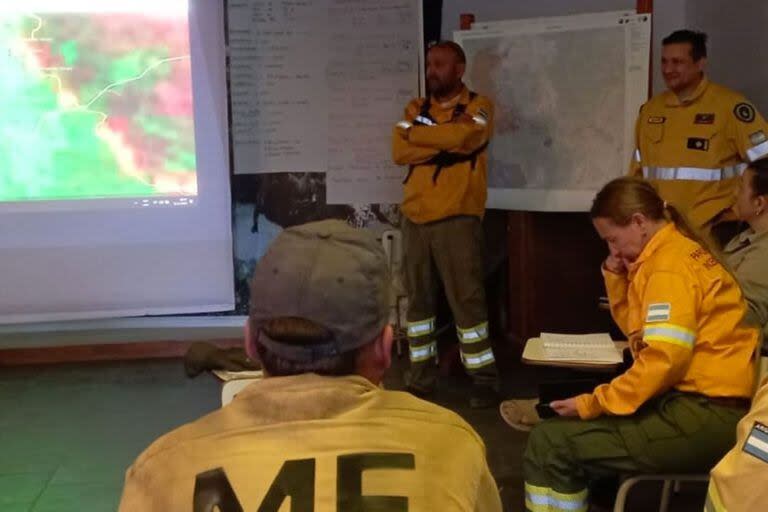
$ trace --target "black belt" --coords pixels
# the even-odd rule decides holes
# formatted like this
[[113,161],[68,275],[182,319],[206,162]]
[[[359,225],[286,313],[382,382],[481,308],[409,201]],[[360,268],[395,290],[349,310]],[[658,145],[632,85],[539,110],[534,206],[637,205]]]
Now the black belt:
[[749,409],[751,404],[751,400],[747,398],[739,397],[705,397],[709,402],[715,405],[732,408],[736,408]]

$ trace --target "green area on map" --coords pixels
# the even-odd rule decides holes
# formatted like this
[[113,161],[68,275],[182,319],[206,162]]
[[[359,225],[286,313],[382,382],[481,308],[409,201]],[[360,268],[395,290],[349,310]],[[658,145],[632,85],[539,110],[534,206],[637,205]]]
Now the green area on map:
[[138,14],[0,14],[0,193],[0,201],[11,201],[194,195],[197,189],[188,28],[186,16],[154,18]]

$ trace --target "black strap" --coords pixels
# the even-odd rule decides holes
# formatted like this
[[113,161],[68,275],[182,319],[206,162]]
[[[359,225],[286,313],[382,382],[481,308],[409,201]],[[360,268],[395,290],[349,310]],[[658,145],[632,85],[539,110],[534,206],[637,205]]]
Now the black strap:
[[468,161],[471,162],[470,168],[471,172],[475,170],[477,158],[488,146],[488,141],[471,153],[465,154],[442,151],[437,155],[425,163],[432,164],[436,164],[436,168],[433,174],[432,181],[436,184],[438,178],[442,171],[446,167],[450,167],[459,163]]
[[[478,95],[473,91],[469,91],[469,99],[468,103],[458,103],[455,107],[450,121],[455,121],[461,114],[465,113],[467,107]],[[425,118],[436,124],[438,124],[434,119],[430,113],[431,107],[431,101],[430,97],[426,97],[422,103],[420,109],[418,116]],[[414,121],[414,124],[421,125],[426,124],[419,121]]]
[[469,100],[467,104],[459,103],[456,105],[452,114],[451,121],[455,121],[461,114],[465,113],[468,105],[477,97],[477,93],[470,91],[469,94]]
[[407,174],[402,183],[405,184],[407,183],[411,176],[415,168],[415,165],[410,163]]
[[[463,154],[440,151],[437,155],[419,165],[437,165],[432,178],[435,184],[444,167],[449,167],[461,162],[470,161],[472,172],[475,168],[477,158],[486,148],[488,144],[487,142],[470,154]],[[467,107],[478,95],[473,91],[469,91],[469,99],[468,103],[458,103],[455,107],[449,122],[454,122],[461,114],[465,113]],[[429,111],[431,108],[431,100],[427,96],[421,106],[419,116],[435,122]],[[410,178],[415,168],[415,164],[411,164],[403,183],[406,184]],[[422,125],[426,123],[413,121],[415,126],[417,124]]]
[[[420,109],[419,117],[425,118],[432,122],[432,123],[437,124],[437,123],[434,119],[430,113],[431,107],[431,101],[428,96],[423,102]],[[413,121],[415,125],[426,125],[426,124],[417,119]]]

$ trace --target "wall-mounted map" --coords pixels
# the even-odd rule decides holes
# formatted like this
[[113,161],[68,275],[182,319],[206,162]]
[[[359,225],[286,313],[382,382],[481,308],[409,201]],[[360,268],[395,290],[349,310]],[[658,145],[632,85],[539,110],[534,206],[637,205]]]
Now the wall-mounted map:
[[473,26],[473,30],[456,32],[454,38],[465,50],[468,59],[465,77],[470,88],[491,97],[495,104],[495,131],[490,150],[488,206],[492,208],[543,211],[586,211],[595,192],[605,182],[626,172],[631,153],[634,148],[633,135],[636,112],[647,98],[650,16],[619,13],[600,14],[489,23]]

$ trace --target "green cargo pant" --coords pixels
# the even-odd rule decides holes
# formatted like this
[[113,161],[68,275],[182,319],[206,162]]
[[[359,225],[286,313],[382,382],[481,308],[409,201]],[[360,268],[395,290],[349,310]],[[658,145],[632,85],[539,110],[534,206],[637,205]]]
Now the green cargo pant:
[[434,387],[437,374],[435,364],[437,349],[435,334],[436,301],[441,281],[445,291],[455,322],[461,347],[462,363],[476,382],[490,385],[495,384],[497,373],[494,356],[488,337],[487,310],[485,295],[482,251],[483,235],[480,219],[473,216],[459,216],[425,224],[416,224],[405,218],[402,229],[404,248],[404,266],[409,305],[407,315],[411,368],[407,385],[423,391],[429,391]]
[[746,407],[719,405],[702,396],[671,391],[646,403],[633,415],[624,417],[608,416],[586,421],[575,418],[554,418],[540,423],[531,432],[523,458],[526,510],[533,512],[587,511],[587,485],[592,479],[623,474],[666,473],[707,473],[734,444],[736,427],[739,420],[747,411]]

